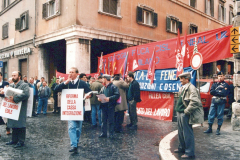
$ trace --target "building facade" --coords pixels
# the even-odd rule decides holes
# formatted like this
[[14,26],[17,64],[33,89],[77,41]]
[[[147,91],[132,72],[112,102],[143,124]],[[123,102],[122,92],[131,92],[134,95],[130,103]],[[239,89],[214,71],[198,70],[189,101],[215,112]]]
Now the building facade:
[[[186,30],[190,34],[214,29],[229,25],[233,16],[233,0],[150,0],[69,0],[0,0],[2,8],[0,12],[0,28],[2,35],[2,40],[0,40],[0,58],[4,63],[2,70],[5,79],[11,76],[11,71],[18,70],[29,77],[35,76],[44,77],[49,81],[56,71],[66,73],[70,67],[74,66],[78,68],[80,72],[93,73],[97,71],[97,59],[103,51],[103,55],[131,46],[154,42],[176,37],[178,28],[183,36]],[[211,76],[215,71],[217,66],[226,73],[232,72],[233,62],[229,59],[202,65],[200,75],[203,76]]]

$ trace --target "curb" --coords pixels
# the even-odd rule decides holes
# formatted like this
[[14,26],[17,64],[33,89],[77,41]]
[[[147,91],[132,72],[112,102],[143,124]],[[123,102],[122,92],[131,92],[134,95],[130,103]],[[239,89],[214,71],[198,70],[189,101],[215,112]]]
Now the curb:
[[[161,159],[162,160],[178,160],[172,153],[170,150],[171,149],[170,144],[172,139],[178,134],[178,130],[176,130],[172,132],[167,135],[160,141],[159,148],[159,152]],[[193,129],[194,128],[202,125],[196,124],[198,125],[193,125]]]

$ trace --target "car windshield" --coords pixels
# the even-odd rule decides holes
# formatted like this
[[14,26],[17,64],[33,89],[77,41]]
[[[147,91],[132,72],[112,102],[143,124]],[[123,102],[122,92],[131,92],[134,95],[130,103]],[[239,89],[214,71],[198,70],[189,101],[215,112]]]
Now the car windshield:
[[[206,93],[209,92],[210,86],[210,82],[199,82],[200,86],[200,92]],[[196,86],[198,86],[198,81],[197,84]]]

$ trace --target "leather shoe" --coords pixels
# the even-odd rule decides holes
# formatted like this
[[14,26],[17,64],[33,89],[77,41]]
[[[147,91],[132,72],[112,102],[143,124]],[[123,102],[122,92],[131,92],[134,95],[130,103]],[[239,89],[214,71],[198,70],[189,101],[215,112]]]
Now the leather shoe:
[[213,129],[209,128],[205,131],[203,132],[205,133],[212,133],[212,130]]
[[185,151],[183,150],[176,149],[175,148],[174,153],[185,153]]
[[131,125],[133,126],[129,127],[130,130],[137,130],[137,125]]
[[216,135],[220,135],[220,130],[218,128],[216,131]]
[[73,147],[68,151],[71,152],[77,153],[77,147]]
[[194,154],[193,156],[189,156],[185,154],[180,157],[183,159],[191,159],[195,158]]
[[13,145],[17,144],[17,142],[9,141],[11,142],[7,142],[6,145]]
[[15,148],[19,148],[24,146],[24,143],[22,143],[18,142],[14,147]]
[[102,133],[103,134],[99,135],[99,138],[107,138],[107,135],[106,135]]

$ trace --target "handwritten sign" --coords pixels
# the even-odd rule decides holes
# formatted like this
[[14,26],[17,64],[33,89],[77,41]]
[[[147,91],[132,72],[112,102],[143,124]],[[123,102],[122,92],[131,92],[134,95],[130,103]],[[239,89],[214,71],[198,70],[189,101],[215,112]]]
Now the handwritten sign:
[[77,120],[82,121],[83,119],[83,89],[64,89],[63,91],[62,89],[61,102],[61,120]]
[[19,116],[21,108],[22,101],[18,103],[17,104],[12,101],[11,102],[8,98],[4,98],[1,105],[0,112],[0,116],[11,119],[16,120],[20,119],[19,118]]

